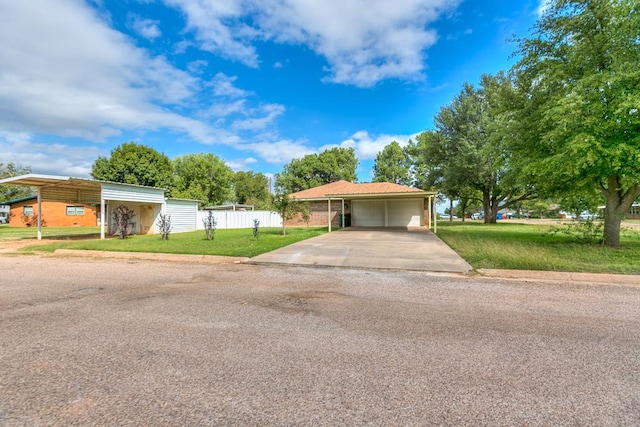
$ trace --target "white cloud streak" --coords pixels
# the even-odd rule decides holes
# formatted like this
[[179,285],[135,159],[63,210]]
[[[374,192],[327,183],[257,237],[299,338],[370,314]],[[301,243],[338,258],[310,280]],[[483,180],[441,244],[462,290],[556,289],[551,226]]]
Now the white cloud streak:
[[323,150],[334,146],[347,147],[353,147],[356,153],[356,157],[360,160],[371,160],[376,158],[377,154],[383,150],[385,146],[394,141],[398,142],[400,146],[405,146],[410,139],[416,140],[415,139],[419,133],[408,135],[390,135],[384,134],[375,136],[371,136],[367,131],[362,130],[355,133],[340,143],[335,145],[330,145],[320,148]]
[[285,44],[304,44],[328,61],[328,81],[365,87],[373,86],[380,81],[391,78],[410,79],[421,78],[425,65],[426,50],[437,41],[437,32],[427,27],[432,23],[456,7],[460,0],[346,0],[164,0],[167,4],[179,8],[186,16],[188,29],[192,31],[201,49],[241,62],[251,67],[259,67],[259,57],[253,43],[257,41],[270,40]]

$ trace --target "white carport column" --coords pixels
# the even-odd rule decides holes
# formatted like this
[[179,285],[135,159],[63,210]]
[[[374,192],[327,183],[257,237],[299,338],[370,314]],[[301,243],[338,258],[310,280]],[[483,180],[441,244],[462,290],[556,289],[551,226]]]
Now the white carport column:
[[100,230],[100,236],[101,240],[105,240],[105,223],[107,222],[105,216],[105,203],[103,191],[102,186],[101,187],[101,192],[100,213],[100,219],[101,217],[100,225],[101,229]]
[[42,211],[41,186],[37,187],[37,240],[42,240],[42,215],[43,217]]
[[329,197],[328,202],[328,232],[331,232],[332,230],[331,217],[331,200]]
[[437,218],[436,201],[436,197],[434,196],[432,200],[432,208],[434,233],[437,234]]

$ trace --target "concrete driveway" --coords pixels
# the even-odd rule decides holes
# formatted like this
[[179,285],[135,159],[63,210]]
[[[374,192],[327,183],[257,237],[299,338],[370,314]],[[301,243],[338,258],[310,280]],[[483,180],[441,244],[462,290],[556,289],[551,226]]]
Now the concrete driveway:
[[471,266],[435,235],[425,228],[364,228],[350,227],[310,239],[252,258],[251,262],[300,265],[329,266],[382,269],[450,272],[464,273],[471,270]]

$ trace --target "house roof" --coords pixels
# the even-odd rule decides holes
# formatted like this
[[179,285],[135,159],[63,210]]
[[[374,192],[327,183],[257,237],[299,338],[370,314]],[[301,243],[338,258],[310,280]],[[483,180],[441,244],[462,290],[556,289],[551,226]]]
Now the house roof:
[[2,201],[2,205],[8,205],[8,206],[21,202],[29,200],[35,199],[38,197],[35,195],[32,195],[24,197],[17,199],[11,200],[3,202]]
[[289,197],[301,200],[326,199],[329,198],[358,198],[392,196],[400,197],[413,196],[423,196],[434,195],[435,193],[393,183],[386,182],[370,183],[354,183],[342,180],[290,194]]
[[131,184],[120,183],[83,178],[78,178],[65,176],[34,174],[27,174],[19,176],[11,177],[0,180],[0,184],[23,185],[21,186],[42,187],[47,186],[70,187],[77,189],[81,188],[88,189],[100,189],[102,184],[114,184],[120,186],[160,189],[160,188]]

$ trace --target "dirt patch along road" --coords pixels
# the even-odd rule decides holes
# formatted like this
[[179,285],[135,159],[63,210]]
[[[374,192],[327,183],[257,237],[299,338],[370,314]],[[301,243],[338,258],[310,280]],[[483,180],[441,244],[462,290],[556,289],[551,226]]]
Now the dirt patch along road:
[[293,425],[389,424],[394,425],[640,425],[640,290],[636,287],[514,282],[399,272],[243,265],[204,265],[140,261],[0,256],[0,286],[0,425]]

